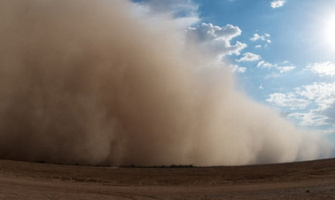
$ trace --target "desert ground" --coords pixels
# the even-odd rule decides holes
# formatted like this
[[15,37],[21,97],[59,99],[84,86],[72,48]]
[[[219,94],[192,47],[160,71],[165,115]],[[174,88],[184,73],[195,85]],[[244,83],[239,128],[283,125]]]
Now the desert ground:
[[53,199],[82,199],[86,200],[95,199],[324,199],[335,199],[335,159],[279,164],[244,166],[202,167],[165,167],[150,168],[132,167],[102,167],[61,165],[0,160],[0,200],[25,199]]

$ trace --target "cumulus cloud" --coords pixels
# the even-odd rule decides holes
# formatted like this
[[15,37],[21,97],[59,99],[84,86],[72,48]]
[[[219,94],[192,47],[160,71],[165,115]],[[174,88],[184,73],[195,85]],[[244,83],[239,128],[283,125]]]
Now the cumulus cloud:
[[297,98],[295,94],[291,93],[286,94],[282,93],[272,93],[274,94],[270,94],[268,99],[266,99],[266,101],[274,105],[282,107],[288,107],[292,110],[299,109],[304,109],[310,103],[306,100],[301,98]]
[[233,73],[245,73],[246,72],[246,68],[245,67],[241,67],[237,65],[229,65],[229,67]]
[[266,62],[263,60],[259,62],[258,61],[257,67],[272,68],[273,66],[274,65],[268,62]]
[[216,26],[210,23],[202,23],[202,24],[195,27],[191,27],[189,28],[187,33],[190,34],[195,34],[195,35],[198,40],[198,41],[203,42],[215,40],[226,40],[228,41],[235,37],[239,36],[242,32],[240,28],[239,27],[228,24],[228,25],[222,27]]
[[327,61],[328,62],[321,62],[313,63],[307,66],[307,69],[311,71],[313,73],[322,76],[327,76],[334,77],[335,75],[335,64],[331,62]]
[[283,107],[287,107],[292,110],[301,109],[307,108],[305,106],[311,105],[316,108],[311,110],[307,112],[295,112],[290,114],[289,116],[299,119],[301,121],[301,125],[315,126],[328,125],[331,123],[335,122],[335,83],[330,83],[320,82],[295,88],[293,92],[285,93],[276,93],[270,94],[268,99],[266,101],[276,106]]
[[319,114],[321,113],[315,110],[311,110],[311,111],[305,113],[301,112],[296,112],[288,114],[288,117],[292,117],[297,119],[301,121],[300,122],[299,124],[302,126],[322,126],[327,125],[327,121],[326,123],[327,118],[325,115]]
[[262,68],[266,68],[270,69],[273,68],[279,71],[280,74],[294,70],[297,67],[295,66],[289,62],[287,61],[285,61],[279,64],[274,64],[267,62],[263,60],[262,60],[257,63],[257,67]]
[[247,47],[247,45],[238,41],[232,45],[231,42],[232,39],[240,35],[242,31],[239,27],[228,24],[228,25],[222,27],[216,26],[210,23],[203,23],[197,26],[188,28],[186,32],[186,41],[192,44],[194,42],[200,45],[202,49],[204,49],[211,54],[215,56],[234,55],[240,55],[240,51]]
[[315,102],[318,106],[319,110],[324,110],[328,108],[333,104],[335,103],[335,83],[328,83],[322,82],[320,83],[315,83],[308,85],[303,86],[295,89],[297,94],[307,99],[315,101]]
[[328,83],[323,82],[319,83],[315,83],[295,88],[294,91],[286,94],[278,93],[271,94],[269,99],[266,101],[271,102],[276,102],[277,105],[282,106],[290,106],[290,105],[286,103],[282,103],[287,101],[290,102],[300,102],[302,103],[301,108],[307,107],[306,106],[308,101],[310,102],[314,102],[317,106],[317,110],[321,111],[327,109],[332,106],[335,102],[335,83]]
[[276,69],[279,70],[280,73],[283,73],[291,71],[295,69],[296,67],[293,65],[289,65],[285,66],[277,66]]
[[242,56],[241,58],[236,60],[238,62],[246,62],[257,61],[261,59],[261,56],[250,52],[247,52],[243,54],[243,58]]
[[284,6],[284,4],[287,2],[284,0],[273,0],[271,3],[271,7],[274,8],[278,8]]
[[259,40],[264,41],[268,43],[269,43],[273,42],[268,38],[270,38],[270,34],[265,33],[264,35],[260,35],[256,33],[255,33],[252,38],[249,39],[254,42]]
[[307,112],[297,112],[291,113],[290,112],[289,117],[293,117],[299,120],[300,120],[300,125],[303,126],[321,126],[328,127],[322,131],[325,133],[335,133],[335,124],[334,126],[335,120],[335,103],[333,103],[326,108],[322,110],[318,109],[320,108],[313,109]]

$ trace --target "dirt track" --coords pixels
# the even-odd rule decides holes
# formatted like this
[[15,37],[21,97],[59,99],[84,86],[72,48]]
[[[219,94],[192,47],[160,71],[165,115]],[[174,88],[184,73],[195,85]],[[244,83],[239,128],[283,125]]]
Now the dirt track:
[[92,167],[57,165],[0,160],[0,200],[19,199],[335,199],[335,160],[328,160],[283,164],[250,166],[230,167],[186,168],[126,168]]

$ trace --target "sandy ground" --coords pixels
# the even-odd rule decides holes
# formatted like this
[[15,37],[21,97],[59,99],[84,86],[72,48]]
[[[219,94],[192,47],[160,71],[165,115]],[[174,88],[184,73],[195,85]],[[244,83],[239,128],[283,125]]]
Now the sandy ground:
[[85,199],[200,199],[335,199],[335,159],[283,164],[248,166],[234,167],[179,168],[123,168],[101,167],[73,166],[34,163],[0,160],[0,200],[25,199]]

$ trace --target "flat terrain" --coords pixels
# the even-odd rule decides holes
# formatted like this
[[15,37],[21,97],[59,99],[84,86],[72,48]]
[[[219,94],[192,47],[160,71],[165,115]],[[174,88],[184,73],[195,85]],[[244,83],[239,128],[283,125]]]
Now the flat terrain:
[[23,199],[27,200],[32,199],[85,199],[168,199],[287,199],[335,199],[335,159],[281,164],[231,167],[182,168],[123,168],[101,167],[75,166],[34,163],[0,160],[0,200]]

